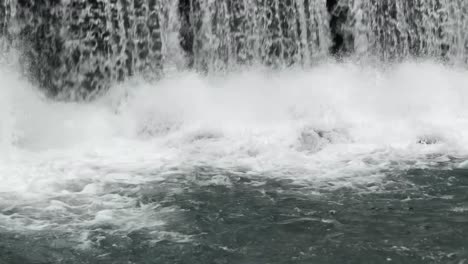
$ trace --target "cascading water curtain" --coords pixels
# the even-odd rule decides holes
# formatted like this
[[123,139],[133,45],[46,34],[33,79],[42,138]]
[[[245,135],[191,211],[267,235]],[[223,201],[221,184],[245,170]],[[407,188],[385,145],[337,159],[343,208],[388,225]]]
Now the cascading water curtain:
[[341,0],[340,5],[347,6],[351,11],[347,23],[347,28],[354,37],[354,48],[358,57],[368,54],[379,57],[385,60],[396,60],[411,57],[439,58],[454,63],[468,63],[468,1],[462,0],[414,0],[410,1],[404,0]]
[[[21,64],[29,77],[52,95],[66,99],[81,98],[95,92],[105,90],[114,83],[136,75],[151,79],[159,76],[166,70],[188,66],[202,72],[212,72],[230,70],[247,65],[262,65],[279,68],[295,65],[308,66],[328,58],[336,46],[337,51],[360,58],[368,56],[376,57],[384,61],[416,57],[439,58],[452,63],[466,64],[468,60],[468,1],[462,0],[298,0],[93,0],[86,1],[77,0],[0,0],[0,54],[6,54],[5,50],[13,46],[20,51]],[[341,38],[341,48],[337,43],[337,36]],[[332,10],[328,10],[330,3],[334,3]]]
[[113,83],[135,75],[144,75],[147,79],[159,76],[166,61],[164,52],[176,53],[173,48],[167,48],[174,45],[174,32],[162,32],[166,30],[178,31],[174,21],[177,7],[166,0],[92,0],[88,1],[72,0],[68,1],[32,0],[24,1],[2,0],[0,4],[0,11],[2,15],[0,22],[0,38],[11,38],[0,43],[15,43],[16,48],[22,52],[23,64],[29,76],[37,83],[51,94],[66,99],[78,98],[89,95],[90,91],[99,91],[107,89]]
[[63,56],[65,60],[63,70],[68,71],[68,76],[64,78],[58,78],[58,80],[72,80],[69,87],[69,91],[77,91],[77,85],[97,91],[104,89],[114,82],[123,80],[137,74],[151,78],[157,76],[161,72],[163,65],[161,22],[163,8],[157,0],[112,0],[108,1],[103,0],[99,1],[71,1],[67,4],[60,7],[66,18],[62,27],[67,28],[61,37],[66,48],[65,52],[72,56]]
[[6,54],[11,46],[10,41],[11,35],[9,31],[13,29],[10,27],[11,23],[10,21],[14,15],[16,11],[15,7],[11,2],[11,0],[4,0],[0,2],[0,63],[6,58]]
[[307,64],[322,59],[327,55],[330,44],[329,23],[329,16],[327,12],[325,0],[215,0],[191,0],[191,22],[194,38],[193,48],[194,52],[194,64],[195,68],[206,71],[213,71],[234,68],[240,65],[259,64],[282,67],[294,64]]

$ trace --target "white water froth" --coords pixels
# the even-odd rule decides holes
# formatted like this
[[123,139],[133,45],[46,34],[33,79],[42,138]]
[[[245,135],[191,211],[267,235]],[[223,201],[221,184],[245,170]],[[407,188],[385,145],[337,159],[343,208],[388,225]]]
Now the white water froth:
[[[156,83],[145,83],[133,80],[113,89],[100,100],[90,103],[58,103],[46,99],[34,88],[9,69],[0,69],[0,229],[13,230],[75,229],[109,223],[128,233],[143,227],[156,230],[163,226],[165,217],[175,208],[161,208],[153,204],[138,206],[138,193],[142,185],[162,181],[173,174],[188,171],[195,166],[209,166],[268,177],[287,177],[303,182],[335,182],[336,186],[350,186],[361,183],[378,182],[383,170],[430,166],[434,160],[431,154],[440,154],[437,161],[448,160],[449,156],[464,157],[468,151],[468,71],[433,63],[407,63],[383,67],[331,63],[310,69],[295,69],[280,71],[253,69],[221,76],[203,76],[190,72],[175,73]],[[216,176],[216,184],[230,181]]]

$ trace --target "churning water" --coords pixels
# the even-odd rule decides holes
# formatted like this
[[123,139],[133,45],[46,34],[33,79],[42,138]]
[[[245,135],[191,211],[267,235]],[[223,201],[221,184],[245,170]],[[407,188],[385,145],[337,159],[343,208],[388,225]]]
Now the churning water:
[[[232,5],[233,1],[190,1],[192,48],[182,57],[177,35],[184,35],[184,20],[174,3],[149,1],[95,1],[104,7],[107,27],[87,29],[83,24],[78,31],[112,32],[107,48],[88,44],[94,37],[89,34],[83,42],[67,39],[75,21],[99,25],[99,20],[85,20],[91,9],[69,21],[71,27],[51,30],[44,37],[59,32],[66,43],[60,50],[60,66],[48,61],[47,50],[34,50],[42,45],[22,36],[20,22],[11,22],[24,11],[4,7],[15,1],[0,2],[0,12],[8,10],[0,24],[4,36],[0,46],[5,51],[0,60],[0,263],[381,263],[468,263],[468,72],[466,62],[468,7],[464,1],[381,1],[341,1],[330,15],[325,1],[288,1],[244,0]],[[57,89],[64,79],[74,82],[61,92],[68,94],[103,65],[116,67],[96,77],[100,82],[109,83],[108,91],[91,101],[66,102],[53,99],[43,93],[43,89]],[[344,38],[342,47],[352,59],[338,62],[327,54],[335,41],[333,35]],[[30,59],[44,60],[42,65],[58,72],[40,71],[39,77],[24,77],[36,73]],[[339,28],[330,29],[333,14],[348,17]],[[53,24],[53,20],[38,19],[40,30],[26,29],[29,34],[43,30],[42,21]],[[77,50],[79,55],[75,65],[67,56]],[[75,1],[64,1],[63,5],[79,9]],[[64,15],[66,9],[56,8],[52,14]],[[158,10],[159,24],[155,26],[153,10]],[[46,87],[42,80],[57,78]],[[159,9],[152,9],[150,3],[159,3]],[[15,44],[17,38],[30,47]],[[136,18],[128,19],[128,9]],[[150,32],[163,32],[158,37]]]
[[1,74],[1,208],[0,227],[2,234],[0,245],[5,263],[90,263],[94,261],[114,263],[207,263],[214,258],[231,263],[272,263],[341,262],[346,255],[355,254],[353,261],[385,262],[387,258],[410,262],[437,263],[466,259],[467,181],[463,160],[468,153],[467,71],[429,63],[404,63],[385,68],[329,63],[308,70],[294,69],[278,72],[255,69],[226,76],[204,76],[191,72],[179,72],[154,83],[130,81],[112,89],[107,95],[92,103],[57,103],[42,97],[35,88],[4,68]]

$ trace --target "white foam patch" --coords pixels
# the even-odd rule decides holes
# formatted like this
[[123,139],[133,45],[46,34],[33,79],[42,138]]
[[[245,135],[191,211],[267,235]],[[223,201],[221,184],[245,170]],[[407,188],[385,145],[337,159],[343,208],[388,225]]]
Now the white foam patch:
[[464,213],[468,212],[468,206],[463,206],[465,207],[455,207],[450,210],[457,213]]
[[[161,181],[172,174],[170,169],[205,165],[232,170],[238,168],[267,177],[286,177],[301,181],[336,181],[338,186],[379,181],[383,169],[403,169],[407,166],[431,166],[426,156],[432,154],[463,156],[468,155],[468,75],[466,70],[451,68],[432,63],[405,63],[388,67],[358,66],[354,64],[327,64],[306,70],[294,69],[277,72],[254,69],[222,76],[203,76],[189,72],[176,73],[156,83],[151,84],[133,80],[112,89],[106,96],[92,103],[58,103],[43,98],[38,91],[14,73],[0,69],[0,208],[0,228],[15,229],[73,228],[109,223],[129,232],[144,227],[157,230],[164,223],[161,210],[137,206],[137,199],[127,193],[138,193],[138,186],[151,182]],[[230,181],[221,174],[205,184],[230,186]],[[126,194],[119,194],[119,190],[124,184]]]

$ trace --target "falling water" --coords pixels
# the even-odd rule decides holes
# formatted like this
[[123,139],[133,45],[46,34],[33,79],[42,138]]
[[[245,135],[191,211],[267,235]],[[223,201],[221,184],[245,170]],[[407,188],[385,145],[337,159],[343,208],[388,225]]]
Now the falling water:
[[[203,0],[190,2],[191,27],[194,37],[193,52],[194,68],[201,70],[215,71],[238,65],[255,64],[286,66],[297,64],[308,66],[328,58],[333,46],[340,45],[341,51],[359,59],[373,57],[386,61],[412,58],[440,59],[453,64],[464,64],[468,62],[468,2],[463,0],[417,0],[413,1],[399,0],[290,0],[286,1],[272,0],[248,0],[238,1],[226,0],[218,1]],[[333,35],[339,35],[339,41]]]
[[188,67],[204,72],[234,69],[247,65],[264,65],[282,68],[294,65],[310,66],[327,60],[329,54],[361,58],[376,57],[387,61],[415,57],[439,59],[456,64],[465,64],[468,59],[468,2],[461,0],[417,0],[413,1],[397,0],[342,0],[336,1],[328,0],[183,0],[179,2],[166,0],[56,1],[29,1],[3,0],[0,4],[0,46],[4,53],[13,46],[20,51],[24,71],[51,94],[65,97],[80,97],[84,94],[108,89],[114,83],[139,74],[153,80],[170,69]]
[[[23,1],[17,2],[13,0],[4,2],[0,7],[0,12],[6,13],[1,25],[4,47],[6,42],[16,47],[22,54],[22,64],[35,83],[48,89],[50,94],[73,98],[80,97],[85,93],[92,91],[106,90],[111,84],[125,79],[138,73],[152,78],[157,77],[166,61],[163,53],[175,54],[170,42],[174,37],[168,32],[173,26],[176,7],[168,1],[145,0],[131,1],[112,0],[108,1]],[[12,9],[17,11],[13,16]],[[14,31],[8,29],[18,27]],[[6,37],[11,41],[5,41]]]
[[13,12],[12,7],[14,7],[14,5],[10,4],[10,1],[0,1],[0,58],[4,57],[4,54],[7,52],[8,48],[8,37],[9,33],[8,32],[11,24],[10,21]]
[[198,2],[196,6],[191,3],[195,11],[192,15],[195,27],[193,28],[195,37],[194,44],[194,64],[197,69],[216,70],[238,65],[253,64],[262,64],[280,66],[286,66],[297,64],[309,65],[313,61],[322,60],[328,53],[329,42],[328,21],[328,14],[326,8],[326,1],[322,0],[305,1],[301,0],[274,1],[260,0],[250,0],[236,1],[226,0],[216,1],[204,0]]
[[346,6],[349,11],[349,17],[346,25],[349,33],[353,35],[355,40],[354,47],[359,57],[369,53],[385,60],[402,59],[410,57],[420,57],[440,59],[458,64],[464,64],[468,62],[468,2],[463,0],[417,0],[413,1],[399,0],[342,0],[341,5]]

